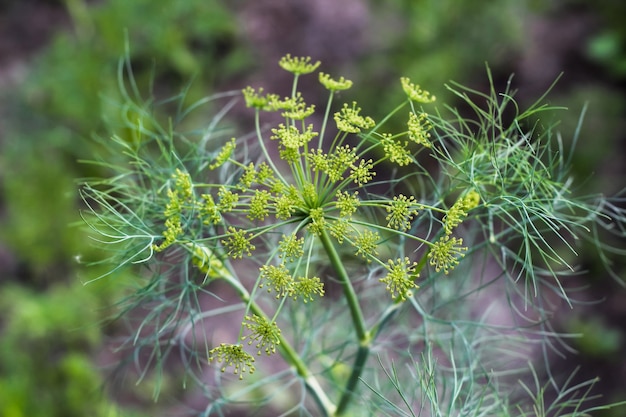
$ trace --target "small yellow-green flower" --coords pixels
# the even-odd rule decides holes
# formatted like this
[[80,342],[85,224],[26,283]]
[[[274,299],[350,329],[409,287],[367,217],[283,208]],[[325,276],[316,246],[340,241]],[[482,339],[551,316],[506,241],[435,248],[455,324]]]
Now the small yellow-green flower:
[[356,151],[347,145],[335,147],[332,153],[328,154],[319,149],[314,149],[309,151],[306,156],[313,169],[316,171],[320,171],[326,174],[331,182],[337,182],[344,178],[343,175],[358,159]]
[[319,207],[318,208],[314,208],[309,211],[309,216],[311,220],[308,226],[308,230],[313,234],[318,236],[322,234],[323,231],[327,229],[327,225],[325,217],[323,208]]
[[218,192],[219,201],[218,206],[218,210],[222,213],[228,212],[232,211],[239,200],[239,194],[236,193],[228,189],[224,186],[221,186]]
[[236,147],[236,143],[235,138],[233,138],[224,145],[219,153],[215,158],[213,163],[208,166],[212,170],[221,166],[231,157]]
[[372,180],[376,173],[373,169],[373,162],[370,158],[369,160],[360,160],[358,165],[354,165],[351,167],[350,178],[360,187]]
[[319,75],[319,82],[327,89],[333,92],[335,91],[346,90],[352,87],[352,81],[346,79],[342,76],[337,80],[333,79],[327,74],[320,72]]
[[415,280],[420,276],[415,271],[418,264],[415,262],[411,262],[408,257],[403,258],[398,258],[395,260],[389,260],[385,266],[388,272],[386,276],[380,279],[380,282],[386,284],[386,288],[390,293],[394,300],[398,299],[401,301],[405,301],[407,296],[411,296],[411,290],[415,288],[420,288],[415,284]]
[[330,222],[330,226],[329,228],[331,236],[335,237],[338,243],[342,244],[345,238],[347,237],[350,224],[348,220],[344,219],[334,220],[334,221]]
[[379,233],[369,230],[364,230],[363,232],[359,232],[353,240],[354,241],[353,246],[357,249],[356,254],[357,256],[361,256],[371,262],[370,258],[377,255],[377,249],[379,240],[380,242],[380,237]]
[[390,161],[399,165],[400,166],[404,166],[409,164],[413,159],[411,153],[408,148],[408,141],[400,141],[393,138],[391,134],[383,134],[381,139],[381,143],[385,154]]
[[420,88],[419,85],[413,84],[408,77],[401,77],[400,82],[401,80],[402,87],[404,91],[407,95],[409,99],[420,103],[431,103],[435,101],[436,97],[428,92]]
[[283,263],[282,263],[277,266],[271,265],[265,265],[260,268],[260,277],[262,282],[259,286],[259,288],[267,287],[268,292],[275,290],[277,293],[277,299],[290,293],[293,283],[293,278],[289,271]]
[[467,215],[469,210],[473,209],[479,204],[480,200],[479,194],[475,190],[471,190],[462,197],[458,199],[452,207],[448,211],[446,215],[443,219],[445,233],[449,235],[452,234],[453,229],[459,225]]
[[263,221],[269,214],[269,207],[268,203],[271,195],[268,190],[260,190],[256,189],[254,194],[250,200],[250,204],[247,217],[251,220],[259,220]]
[[174,189],[167,189],[168,201],[163,213],[166,218],[165,223],[166,230],[162,233],[165,240],[159,245],[152,245],[152,249],[158,252],[162,251],[177,241],[180,236],[184,234],[181,215],[186,208],[193,208],[195,204],[193,190],[193,184],[189,174],[178,169],[172,176],[174,183]]
[[387,205],[386,210],[389,214],[385,217],[388,222],[387,227],[402,231],[410,230],[412,218],[418,213],[416,206],[415,198],[412,196],[407,197],[400,193],[398,196],[394,196],[393,200]]
[[282,220],[287,220],[296,212],[298,208],[297,203],[289,193],[282,193],[276,197],[274,201],[275,213],[276,218]]
[[429,130],[433,127],[430,123],[427,118],[427,113],[421,113],[417,116],[414,112],[409,114],[408,129],[408,133],[409,139],[418,144],[420,144],[429,149],[432,146],[430,140],[431,134],[430,136]]
[[457,265],[459,264],[459,258],[462,258],[467,250],[467,248],[462,246],[463,242],[462,238],[450,237],[450,235],[445,235],[433,244],[427,257],[430,259],[430,265],[435,267],[436,272],[443,270],[446,275],[447,273]]
[[243,173],[239,181],[238,187],[243,190],[246,190],[251,188],[253,184],[257,181],[257,173],[256,168],[253,162],[250,162],[244,169]]
[[472,189],[463,197],[463,203],[465,210],[469,211],[470,210],[477,207],[479,205],[480,201],[480,196],[478,192],[476,190]]
[[301,75],[310,73],[314,71],[318,68],[321,63],[318,61],[314,63],[311,62],[311,57],[292,57],[288,54],[281,58],[279,62],[279,66],[285,70],[292,73],[296,75]]
[[315,105],[307,106],[300,92],[299,92],[293,97],[287,97],[282,100],[276,95],[269,97],[269,107],[273,110],[283,110],[281,117],[288,118],[295,120],[303,120],[313,114],[315,110]]
[[355,191],[352,195],[345,191],[339,191],[336,196],[336,200],[335,205],[339,209],[340,213],[340,217],[347,218],[351,216],[357,209],[360,205],[360,201],[358,197],[358,191]]
[[314,300],[313,295],[321,296],[320,297],[324,295],[324,286],[319,277],[299,277],[293,284],[289,295],[295,299],[302,298],[303,302],[306,303]]
[[242,90],[246,106],[254,108],[261,110],[269,110],[271,109],[269,105],[271,96],[262,95],[264,89],[260,87],[258,91],[249,86]]
[[252,375],[255,371],[255,366],[252,364],[256,361],[253,356],[243,350],[243,346],[239,344],[238,345],[222,343],[221,345],[209,351],[208,360],[210,364],[213,361],[224,364],[220,371],[225,372],[228,367],[233,367],[233,374],[238,375],[240,380],[243,379],[243,373],[247,372]]
[[190,175],[186,172],[184,172],[177,168],[172,176],[175,182],[175,189],[181,196],[183,200],[189,200],[193,198],[193,184]]
[[182,228],[182,224],[181,220],[180,215],[174,215],[165,219],[165,225],[166,229],[163,233],[165,240],[159,245],[153,245],[153,249],[158,252],[162,251],[168,247],[175,242],[179,236],[183,235],[184,232]]
[[280,124],[277,128],[271,130],[273,134],[270,139],[280,141],[281,145],[288,149],[297,149],[307,144],[312,139],[318,135],[318,133],[313,131],[313,126],[308,124],[307,129],[301,132],[299,129],[292,125],[286,127],[284,124]]
[[252,333],[248,336],[242,337],[242,340],[249,338],[248,344],[250,345],[254,342],[257,341],[256,348],[260,350],[256,353],[260,356],[263,349],[268,356],[276,352],[276,346],[280,344],[280,336],[281,332],[276,323],[277,322],[270,322],[264,317],[260,317],[254,314],[251,316],[245,316],[245,320],[242,324]]
[[348,133],[359,133],[363,129],[369,129],[375,126],[374,120],[370,117],[364,117],[360,115],[361,108],[357,107],[357,103],[353,102],[350,108],[346,102],[340,111],[334,114],[335,121],[339,130]]
[[295,233],[288,235],[283,235],[282,239],[280,240],[278,248],[279,252],[279,257],[285,260],[296,260],[304,255],[304,238],[298,239]]
[[251,243],[252,233],[246,235],[246,231],[242,229],[237,229],[232,226],[230,226],[227,230],[226,238],[221,241],[225,248],[228,255],[234,259],[242,259],[244,252],[247,256],[251,256],[256,247]]
[[203,202],[199,209],[199,218],[202,219],[203,223],[207,225],[217,224],[221,221],[222,217],[220,213],[219,209],[213,198],[211,194],[202,194],[201,196],[204,201]]

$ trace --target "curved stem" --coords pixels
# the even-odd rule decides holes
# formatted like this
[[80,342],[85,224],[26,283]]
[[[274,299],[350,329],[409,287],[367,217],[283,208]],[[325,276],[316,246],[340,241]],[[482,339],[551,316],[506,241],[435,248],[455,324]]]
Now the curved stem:
[[[315,376],[311,374],[307,366],[302,360],[300,356],[287,340],[280,333],[278,336],[279,342],[278,347],[281,354],[285,361],[295,368],[296,372],[303,380],[308,392],[311,394],[325,417],[335,416],[337,407],[328,397]],[[244,286],[234,277],[231,275],[223,277],[226,281],[238,294],[241,299],[248,307],[252,313],[269,321],[269,319],[260,306],[251,299],[250,294]]]
[[349,307],[353,323],[359,343],[359,347],[352,367],[351,374],[346,383],[334,415],[339,416],[343,415],[352,399],[352,395],[362,373],[369,354],[372,339],[371,335],[366,326],[358,299],[350,280],[337,251],[328,233],[325,229],[320,236],[321,242],[329,258],[330,263],[335,271],[342,286],[345,298]]
[[365,322],[363,316],[356,294],[338,253],[331,240],[327,230],[323,230],[320,235],[320,239],[325,251],[329,258],[330,263],[336,274],[342,286],[345,297],[349,307],[354,327],[356,331],[359,342],[362,343],[369,339],[369,333],[366,328]]

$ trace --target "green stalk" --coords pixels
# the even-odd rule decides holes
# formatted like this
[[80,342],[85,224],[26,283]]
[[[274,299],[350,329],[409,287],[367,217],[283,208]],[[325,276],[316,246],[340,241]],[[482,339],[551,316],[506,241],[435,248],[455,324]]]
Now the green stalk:
[[[318,405],[323,414],[323,417],[328,417],[335,416],[337,407],[328,397],[316,378],[309,370],[289,341],[280,334],[278,336],[279,342],[278,347],[281,354],[285,361],[295,368],[296,372],[303,380],[308,391],[312,396]],[[269,321],[269,319],[260,306],[251,299],[250,294],[241,284],[236,278],[229,274],[223,277],[238,294],[242,301],[248,306],[249,310],[258,316],[264,318]]]
[[330,263],[336,274],[342,286],[345,298],[348,304],[352,319],[359,343],[359,347],[355,358],[350,377],[348,379],[340,399],[334,416],[339,416],[343,415],[351,401],[353,392],[358,382],[363,370],[370,351],[371,339],[370,333],[367,329],[357,297],[348,275],[337,251],[329,236],[328,232],[324,230],[319,237],[329,259]]

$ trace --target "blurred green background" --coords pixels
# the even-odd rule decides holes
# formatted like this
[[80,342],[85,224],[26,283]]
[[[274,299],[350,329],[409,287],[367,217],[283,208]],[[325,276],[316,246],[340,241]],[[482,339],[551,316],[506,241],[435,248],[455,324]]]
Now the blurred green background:
[[[585,192],[615,193],[626,185],[625,153],[626,149],[626,3],[622,0],[575,1],[505,0],[492,1],[424,0],[320,0],[312,2],[269,0],[244,1],[176,0],[0,0],[0,351],[0,417],[138,416],[177,415],[181,403],[195,401],[192,395],[183,392],[175,377],[162,388],[165,401],[157,407],[151,397],[150,379],[136,388],[133,380],[109,380],[109,367],[119,359],[114,350],[118,336],[124,333],[122,326],[107,321],[131,278],[122,274],[86,286],[82,283],[99,274],[98,268],[85,268],[76,260],[97,261],[100,255],[90,244],[88,234],[81,226],[77,179],[104,173],[76,161],[93,158],[102,151],[92,137],[103,135],[119,120],[118,62],[127,53],[141,88],[159,98],[175,95],[190,84],[185,100],[190,103],[213,92],[241,88],[249,84],[286,94],[289,76],[275,69],[277,60],[286,53],[308,55],[323,62],[322,71],[352,79],[357,87],[349,93],[374,117],[382,115],[399,98],[398,77],[405,74],[438,96],[440,104],[454,102],[442,85],[451,79],[478,89],[487,87],[485,63],[491,68],[497,84],[503,85],[513,72],[521,103],[536,100],[563,70],[563,76],[548,99],[553,103],[567,106],[571,111],[558,114],[565,141],[571,137],[585,102],[588,108],[574,167]],[[562,360],[563,370],[581,366],[579,378],[602,377],[596,389],[608,401],[626,400],[626,360],[626,291],[600,268],[590,252],[581,259],[590,273],[585,278],[589,299],[606,299],[603,304],[580,308],[558,322],[561,330],[586,333],[573,344],[582,354]],[[626,416],[624,406],[602,416]],[[617,273],[624,279],[624,263],[615,265]]]

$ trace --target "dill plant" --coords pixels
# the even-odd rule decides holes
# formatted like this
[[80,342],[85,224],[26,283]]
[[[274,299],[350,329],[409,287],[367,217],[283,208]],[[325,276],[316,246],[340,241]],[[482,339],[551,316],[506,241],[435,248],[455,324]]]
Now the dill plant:
[[[619,252],[600,243],[600,229],[623,235],[625,215],[612,201],[599,196],[576,197],[568,171],[571,155],[551,126],[541,125],[540,115],[553,109],[540,100],[525,110],[519,108],[510,89],[482,93],[454,84],[447,87],[473,111],[471,118],[454,109],[434,107],[435,97],[404,76],[398,85],[407,97],[382,120],[372,120],[355,101],[337,104],[338,92],[352,88],[352,81],[318,72],[319,83],[329,92],[319,127],[309,121],[318,109],[306,102],[298,87],[300,77],[316,72],[320,62],[287,55],[278,64],[294,76],[289,98],[248,87],[239,92],[220,94],[183,110],[164,127],[158,123],[153,102],[141,102],[129,67],[120,64],[120,79],[129,78],[131,89],[120,83],[125,96],[125,127],[102,144],[114,150],[111,158],[97,162],[114,172],[110,177],[84,181],[81,192],[87,208],[83,216],[100,242],[110,249],[112,270],[137,264],[137,289],[125,300],[121,315],[145,308],[126,347],[149,353],[140,375],[155,367],[161,373],[175,351],[183,361],[186,378],[195,381],[208,398],[202,415],[221,415],[238,402],[266,414],[342,416],[347,415],[451,416],[586,415],[594,408],[585,406],[593,380],[577,386],[550,373],[550,354],[566,350],[566,337],[551,328],[550,316],[559,303],[574,304],[563,282],[575,272],[576,243],[587,238],[604,253]],[[218,125],[240,96],[254,112],[255,134],[232,139]],[[193,109],[227,100],[205,128],[184,132],[179,129]],[[281,123],[264,128],[263,117],[266,112],[280,114]],[[535,370],[532,359],[544,358],[543,375]],[[386,131],[398,119],[404,131]]]

